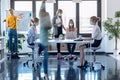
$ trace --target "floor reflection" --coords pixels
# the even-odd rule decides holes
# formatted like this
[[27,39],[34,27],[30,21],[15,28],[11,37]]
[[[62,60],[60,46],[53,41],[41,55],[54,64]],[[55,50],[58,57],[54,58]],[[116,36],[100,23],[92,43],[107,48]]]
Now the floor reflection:
[[57,71],[55,73],[55,80],[61,80],[61,60],[57,60]]
[[69,69],[65,71],[65,80],[78,80],[78,74],[76,70],[75,70],[73,66],[74,62],[72,61],[67,62],[69,63]]
[[[119,57],[113,56],[105,56],[101,55],[103,56],[97,56],[97,60],[101,62],[104,66],[105,64],[105,70],[98,69],[93,71],[90,70],[89,67],[87,69],[83,69],[77,68],[77,65],[79,65],[79,60],[81,59],[79,59],[76,61],[72,61],[58,60],[54,57],[56,56],[51,56],[49,59],[49,63],[48,61],[49,67],[48,69],[49,75],[50,80],[120,80],[120,62],[119,64],[120,60],[120,55]],[[5,74],[4,72],[6,71],[4,71],[0,72],[0,80],[39,80],[43,79],[44,75],[43,74],[43,68],[42,64],[37,70],[34,70],[32,67],[32,60],[29,64],[29,66],[25,66],[24,68],[23,63],[29,58],[23,57],[19,60],[8,60],[7,63],[7,67],[4,68],[7,69],[7,73],[6,74],[8,74],[7,78],[6,78],[1,74]],[[91,61],[90,58],[87,58],[88,61]],[[5,79],[3,79],[4,77]]]
[[18,66],[19,62],[18,64],[18,59],[13,59],[15,60],[12,59],[8,61],[8,73],[10,80],[18,80],[18,68],[19,64]]

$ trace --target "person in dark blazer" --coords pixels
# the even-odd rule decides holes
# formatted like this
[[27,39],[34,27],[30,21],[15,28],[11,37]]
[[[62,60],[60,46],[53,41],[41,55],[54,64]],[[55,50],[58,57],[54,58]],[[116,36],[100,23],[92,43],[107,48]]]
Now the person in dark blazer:
[[[64,28],[65,31],[64,25],[63,27],[62,15],[63,11],[60,9],[59,8],[56,12],[56,14],[53,19],[52,21],[53,27],[53,35],[55,38],[59,38],[60,35],[63,35],[63,33],[62,29]],[[60,59],[62,58],[60,51],[60,43],[57,43],[57,58]]]

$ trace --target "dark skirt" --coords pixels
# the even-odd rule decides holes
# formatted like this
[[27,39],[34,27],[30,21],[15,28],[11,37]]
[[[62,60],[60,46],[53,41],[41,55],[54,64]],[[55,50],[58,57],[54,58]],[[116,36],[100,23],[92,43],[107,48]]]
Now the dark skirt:
[[62,31],[62,26],[58,27],[57,28],[58,34],[54,36],[56,37],[54,38],[59,38],[59,35],[64,33]]
[[[94,40],[94,41],[91,45],[91,47],[96,47],[100,46],[101,40]],[[86,48],[90,47],[90,44],[85,44]]]

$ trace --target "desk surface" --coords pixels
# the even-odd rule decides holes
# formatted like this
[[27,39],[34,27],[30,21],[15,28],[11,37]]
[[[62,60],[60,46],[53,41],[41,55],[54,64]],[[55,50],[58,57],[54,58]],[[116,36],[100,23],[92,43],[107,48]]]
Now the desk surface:
[[[87,40],[83,41],[77,41],[69,39],[59,40],[60,39],[55,39],[53,40],[48,40],[49,43],[89,43],[92,42]],[[34,42],[36,43],[40,43],[40,40],[38,39]]]

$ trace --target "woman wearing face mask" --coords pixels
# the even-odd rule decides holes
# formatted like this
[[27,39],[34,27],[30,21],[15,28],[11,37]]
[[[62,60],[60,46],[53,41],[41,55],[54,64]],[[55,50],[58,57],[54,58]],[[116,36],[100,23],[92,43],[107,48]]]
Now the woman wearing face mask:
[[84,53],[84,49],[90,47],[90,46],[91,45],[91,47],[98,47],[100,45],[102,37],[101,36],[101,31],[99,26],[98,25],[98,21],[101,19],[95,16],[92,16],[90,19],[90,24],[94,27],[92,33],[92,38],[86,38],[82,40],[93,40],[94,42],[92,44],[86,44],[80,46],[80,66],[77,67],[82,68],[86,66],[87,65],[87,61],[85,61]]
[[[34,46],[35,44],[34,43],[36,39],[38,39],[37,33],[36,26],[38,26],[39,22],[39,19],[37,18],[33,18],[32,20],[31,18],[30,24],[30,28],[27,35],[27,42],[30,46]],[[40,43],[39,45],[38,54],[41,54],[41,50],[42,52],[44,48],[44,45],[43,47]]]
[[[60,9],[58,9],[55,16],[54,17],[52,21],[53,27],[53,35],[55,38],[59,38],[60,35],[63,34],[62,28],[63,29],[64,28],[65,31],[64,25],[63,27],[62,15],[62,10]],[[60,51],[60,43],[57,43],[57,58],[60,59],[62,58]]]
[[[72,19],[70,19],[69,22],[68,27],[66,31],[66,39],[73,39],[77,38],[77,30],[74,26],[74,23]],[[73,58],[72,54],[73,54],[75,49],[76,43],[67,43],[67,45],[68,51],[70,55],[69,54],[69,59],[72,60]]]

